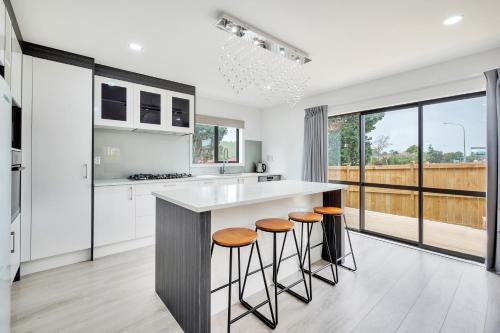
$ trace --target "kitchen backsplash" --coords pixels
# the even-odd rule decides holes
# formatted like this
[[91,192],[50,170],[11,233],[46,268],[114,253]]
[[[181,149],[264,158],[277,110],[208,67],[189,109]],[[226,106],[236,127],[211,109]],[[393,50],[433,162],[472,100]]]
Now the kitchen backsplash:
[[[108,179],[125,178],[132,174],[139,173],[169,173],[174,172],[195,174],[219,174],[219,166],[209,167],[195,167],[190,165],[190,150],[189,135],[182,136],[141,132],[100,129],[95,129],[94,142],[94,179]],[[245,166],[235,166],[227,163],[226,171],[230,173],[253,172],[255,163],[261,161],[261,141],[246,141],[245,142]]]
[[189,167],[189,136],[181,136],[127,131],[96,129],[94,139],[94,179],[106,179],[123,178],[135,173],[151,173],[190,172]]

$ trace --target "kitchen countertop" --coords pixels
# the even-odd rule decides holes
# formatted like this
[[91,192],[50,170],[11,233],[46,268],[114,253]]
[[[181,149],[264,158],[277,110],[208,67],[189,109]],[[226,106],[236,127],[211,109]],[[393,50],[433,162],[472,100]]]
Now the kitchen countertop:
[[98,179],[94,180],[94,187],[109,186],[127,185],[146,184],[154,184],[169,183],[191,181],[200,181],[214,179],[244,178],[249,177],[253,177],[275,175],[280,175],[276,173],[237,173],[235,174],[228,174],[222,175],[218,174],[210,175],[199,175],[187,178],[170,179],[152,180],[132,180],[124,178],[118,179]]
[[153,195],[160,199],[173,203],[177,205],[196,212],[201,212],[227,208],[256,203],[287,198],[299,195],[306,195],[327,192],[346,188],[345,185],[309,182],[290,180],[282,180],[284,181],[253,183],[251,184],[236,184],[204,185],[195,187],[177,188],[153,192]]

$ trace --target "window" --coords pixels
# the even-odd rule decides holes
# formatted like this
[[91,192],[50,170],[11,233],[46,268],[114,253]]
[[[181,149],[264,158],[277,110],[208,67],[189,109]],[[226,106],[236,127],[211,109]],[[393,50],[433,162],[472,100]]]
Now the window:
[[236,128],[210,125],[196,123],[192,141],[192,164],[206,164],[223,163],[225,160],[228,163],[240,163],[240,129]]
[[328,124],[328,158],[329,170],[328,177],[332,180],[359,181],[359,114],[350,114],[332,117],[329,117]]
[[486,98],[484,93],[475,93],[447,98],[329,117],[328,126],[329,181],[347,185],[345,203],[345,210],[349,228],[414,245],[423,248],[477,261],[483,261],[486,247],[486,134]]

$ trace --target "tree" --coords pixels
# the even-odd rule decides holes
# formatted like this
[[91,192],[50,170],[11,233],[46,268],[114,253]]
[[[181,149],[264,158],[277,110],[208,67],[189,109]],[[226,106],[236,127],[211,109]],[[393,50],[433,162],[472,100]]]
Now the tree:
[[380,158],[383,154],[385,149],[389,147],[392,144],[389,142],[390,138],[391,137],[384,135],[380,135],[382,136],[377,137],[373,143],[374,151],[376,155],[376,157]]
[[454,163],[461,162],[464,160],[463,156],[463,152],[458,151],[456,152],[452,152],[444,153],[443,156],[443,162],[446,163]]
[[431,144],[430,144],[425,155],[427,161],[431,163],[441,163],[443,160],[443,152],[438,150],[435,150]]
[[[346,115],[330,117],[328,123],[328,153],[329,165],[359,165],[359,114],[352,114],[350,115]],[[368,133],[375,128],[375,124],[382,119],[384,115],[381,113],[379,114],[375,114],[365,118],[365,129]],[[365,155],[367,160],[370,160],[372,155],[371,137],[365,136]]]
[[418,146],[416,145],[412,145],[406,149],[406,153],[411,154],[416,154],[414,155],[418,154]]
[[[211,163],[215,162],[214,149],[215,151],[215,126],[211,125],[196,124],[195,129],[193,136],[193,163]],[[225,136],[227,132],[227,128],[223,127],[218,128],[219,137],[219,141]]]

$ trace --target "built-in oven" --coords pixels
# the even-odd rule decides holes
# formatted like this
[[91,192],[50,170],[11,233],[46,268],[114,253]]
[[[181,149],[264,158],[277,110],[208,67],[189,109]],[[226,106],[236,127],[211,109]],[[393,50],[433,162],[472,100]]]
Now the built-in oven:
[[12,149],[12,154],[11,177],[11,223],[13,223],[19,215],[21,211],[21,174],[22,170],[21,159],[21,151],[16,149]]

